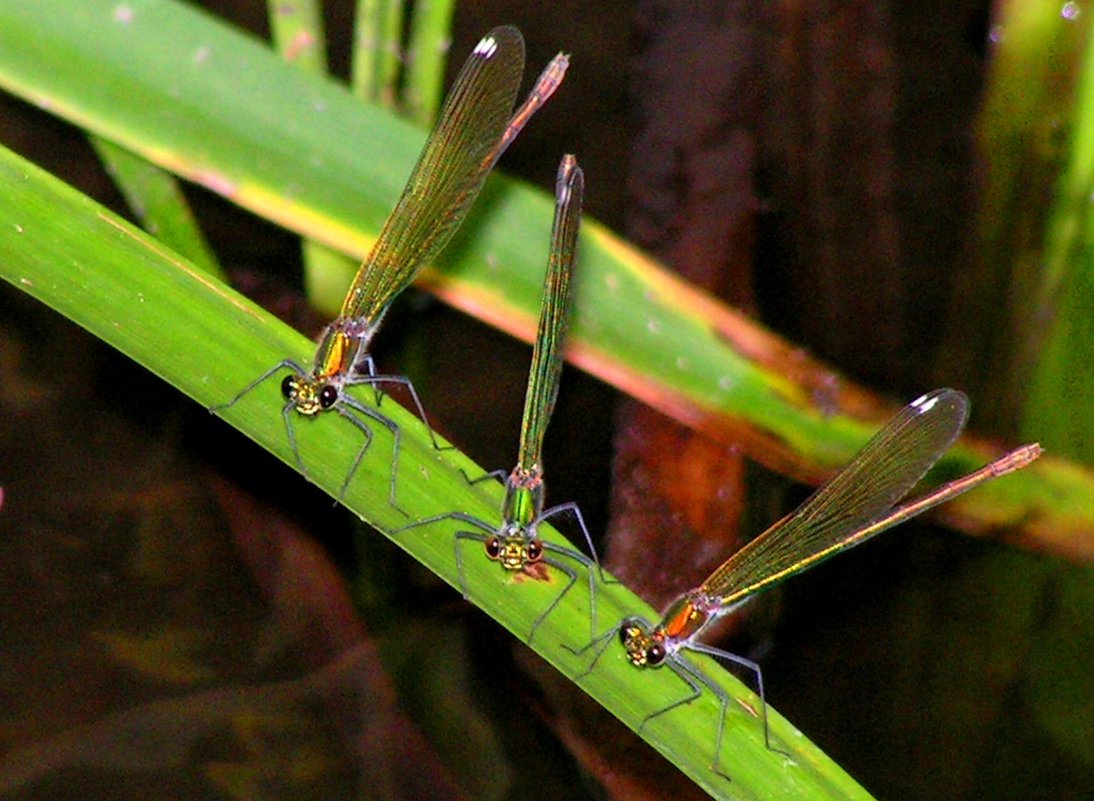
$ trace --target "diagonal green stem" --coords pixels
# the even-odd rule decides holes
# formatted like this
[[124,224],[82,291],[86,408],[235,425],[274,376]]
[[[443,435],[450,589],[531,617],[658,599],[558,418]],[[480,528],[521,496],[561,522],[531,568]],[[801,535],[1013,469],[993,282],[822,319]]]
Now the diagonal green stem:
[[[247,381],[283,358],[307,359],[312,347],[307,340],[173,252],[7,150],[0,150],[0,215],[10,230],[0,238],[0,276],[99,336],[207,407],[230,399]],[[772,734],[781,749],[793,755],[794,765],[765,747],[757,720],[733,703],[727,720],[725,752],[734,755],[732,786],[708,768],[718,717],[716,699],[705,698],[646,724],[641,735],[716,797],[753,798],[770,797],[824,799],[869,797],[844,772],[774,712],[771,717]],[[388,402],[382,411],[399,425],[403,435],[398,490],[400,504],[416,519],[457,509],[485,520],[496,520],[503,492],[495,481],[469,485],[464,477],[484,472],[457,451],[436,452],[417,417]],[[632,727],[679,696],[681,688],[668,677],[632,669],[617,653],[609,652],[582,682],[583,689]],[[558,592],[553,583],[507,583],[488,560],[465,560],[463,576],[471,600],[517,636],[525,638],[537,616]],[[583,673],[589,658],[569,654],[561,645],[580,646],[588,631],[588,598],[575,586],[538,629],[533,648],[571,679]],[[344,436],[344,422],[337,419],[297,423],[297,439],[314,481],[335,496],[357,447],[356,438]],[[224,418],[284,461],[294,463],[280,419],[281,397],[273,380],[223,412]],[[387,502],[386,435],[382,431],[345,496],[346,505],[374,526],[387,531],[406,522]],[[408,531],[392,539],[451,585],[458,583],[452,548],[453,526],[440,523]],[[606,621],[651,610],[619,584],[600,586],[597,597],[599,619]],[[730,675],[704,660],[703,667],[730,696],[755,709],[758,700]],[[545,525],[539,532],[549,543],[565,544],[559,534]]]
[[[422,147],[422,131],[353,98],[339,86],[286,65],[260,43],[181,3],[147,0],[119,19],[117,4],[103,0],[55,0],[43,5],[0,0],[0,85],[292,229],[359,258],[367,251]],[[720,441],[744,445],[753,457],[776,470],[814,481],[851,457],[869,434],[868,418],[878,423],[893,412],[842,377],[680,280],[591,220],[584,221],[581,245],[581,284],[577,291],[568,357],[581,367]],[[485,189],[476,213],[449,248],[442,271],[426,272],[422,282],[449,302],[506,331],[531,340],[544,267],[528,241],[547,241],[552,207],[548,197],[495,176]],[[1094,554],[1094,476],[1081,469],[1047,457],[1003,486],[987,486],[947,507],[947,521],[970,532],[1007,530],[1009,540],[1087,560]],[[940,468],[949,475],[967,472],[1000,452],[998,447],[966,438],[945,457]],[[333,317],[338,303],[319,311]]]
[[175,176],[135,154],[100,137],[90,136],[89,141],[144,228],[212,276],[223,279],[223,271],[198,224]]

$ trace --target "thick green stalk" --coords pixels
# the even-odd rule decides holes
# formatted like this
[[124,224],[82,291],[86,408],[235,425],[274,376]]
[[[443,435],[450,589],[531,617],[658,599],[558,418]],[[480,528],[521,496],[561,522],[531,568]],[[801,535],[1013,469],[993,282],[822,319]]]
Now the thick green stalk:
[[[311,343],[177,254],[5,149],[0,151],[0,214],[10,228],[0,239],[0,276],[86,328],[207,407],[227,402],[247,382],[283,358],[308,359]],[[766,748],[758,721],[744,709],[757,709],[758,699],[727,673],[704,659],[698,660],[740,705],[730,702],[723,749],[734,776],[731,784],[711,770],[708,763],[718,723],[718,705],[710,694],[645,726],[642,735],[715,797],[831,799],[869,798],[852,779],[775,712],[771,712],[772,737],[790,759]],[[469,485],[464,475],[481,475],[484,471],[456,450],[436,451],[418,418],[388,401],[382,411],[402,429],[397,501],[413,520],[457,509],[485,520],[497,519],[502,492],[496,481]],[[680,696],[683,686],[669,673],[634,670],[614,648],[581,683],[582,688],[631,727]],[[503,580],[496,565],[484,559],[465,560],[464,580],[471,600],[519,638],[526,639],[537,616],[560,590],[557,574],[549,582]],[[359,443],[337,416],[323,415],[319,420],[295,420],[301,454],[315,483],[336,496]],[[588,598],[578,582],[540,626],[531,647],[572,680],[584,673],[589,658],[571,655],[562,645],[581,646],[589,637]],[[392,531],[408,519],[388,504],[389,437],[380,431],[344,498],[345,505],[382,531]],[[282,399],[273,378],[221,413],[224,419],[283,460],[294,463],[280,416]],[[453,525],[438,522],[393,536],[393,541],[455,587],[458,581],[452,545]],[[598,586],[597,607],[601,626],[633,613],[652,615],[652,610],[619,584]],[[566,542],[546,524],[539,531],[550,543]]]
[[[244,207],[357,258],[362,258],[399,192],[424,140],[420,129],[356,100],[340,86],[286,65],[264,45],[181,3],[153,0],[129,4],[122,20],[108,0],[54,0],[42,5],[0,0],[0,85],[221,194]],[[582,280],[577,292],[568,354],[573,362],[670,415],[725,442],[743,443],[753,457],[774,468],[813,481],[850,458],[872,428],[860,415],[865,406],[876,423],[890,411],[794,348],[677,278],[591,220],[585,220],[580,248]],[[548,240],[551,199],[496,176],[488,183],[473,215],[446,253],[443,270],[427,271],[422,281],[449,302],[506,331],[531,340],[541,288],[542,258],[527,242]],[[1009,530],[1009,538],[1085,559],[1094,553],[1094,477],[1048,458],[1005,483],[993,483],[947,507],[947,519],[969,531]],[[941,470],[949,475],[986,461],[999,450],[967,439],[943,459]],[[842,388],[824,403],[822,386]]]

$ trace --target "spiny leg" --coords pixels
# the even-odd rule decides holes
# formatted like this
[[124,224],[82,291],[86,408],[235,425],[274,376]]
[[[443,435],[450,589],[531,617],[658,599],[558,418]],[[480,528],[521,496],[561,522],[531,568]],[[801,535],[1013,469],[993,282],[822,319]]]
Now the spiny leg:
[[393,438],[391,470],[389,477],[389,505],[408,518],[410,514],[398,506],[395,499],[400,441],[400,429],[394,421],[384,415],[343,393],[338,409],[340,415],[351,421],[360,429],[368,432],[370,438],[359,450],[350,471],[344,480],[339,495],[339,500],[343,496],[371,441],[371,434],[366,423],[349,414],[343,407],[351,408],[388,429]]
[[[454,540],[454,554],[458,577],[459,585],[462,596],[465,601],[469,599],[469,594],[467,588],[463,567],[462,552],[460,545],[460,540],[471,540],[480,543],[485,543],[489,536],[465,531],[457,531]],[[495,532],[493,528],[482,524],[483,530],[491,533]],[[477,525],[481,525],[481,521],[466,520]]]
[[290,369],[299,375],[306,375],[307,371],[295,361],[286,359],[281,361],[274,365],[248,384],[226,403],[213,406],[208,408],[209,413],[214,413],[232,406],[256,387],[281,369]]
[[466,513],[460,512],[447,512],[416,520],[389,531],[389,535],[395,535],[410,529],[419,527],[446,520],[454,520],[467,523],[479,527],[488,532],[493,532],[494,528],[482,521]]
[[574,681],[579,681],[592,673],[608,645],[619,631],[619,623],[591,640],[581,648],[575,649],[563,643],[560,647],[576,656],[580,656],[592,648],[596,648],[593,659],[583,672],[574,677]]
[[585,522],[579,506],[574,502],[568,502],[547,509],[539,515],[537,522],[542,521],[562,513],[569,512],[576,518],[591,556],[591,563],[595,563],[601,582],[607,584],[620,584],[619,580],[604,573],[602,566],[599,560],[597,551],[592,541],[591,535]]
[[[596,592],[593,565],[597,563],[579,551],[547,542],[541,540],[544,550],[565,556],[576,561],[585,568],[588,583],[590,615],[590,638],[596,638]],[[562,597],[576,579],[576,575],[569,586],[557,597],[548,612],[561,601]],[[564,569],[560,564],[558,569]],[[538,518],[542,521],[545,516]],[[548,562],[548,564],[555,564],[555,562]]]
[[[710,767],[716,774],[731,782],[731,777],[718,768],[728,705],[728,695],[722,687],[715,683],[700,670],[690,665],[678,656],[674,656],[673,660],[668,663],[670,667],[680,678],[684,680],[693,691],[694,695],[684,701],[675,703],[657,713],[646,717],[642,725],[652,717],[686,703],[690,703],[701,695],[698,682],[709,689],[719,700],[719,712],[713,759]],[[689,645],[689,649],[710,653],[705,649],[697,649]]]
[[[248,384],[226,403],[211,407],[207,410],[212,414],[231,407],[243,397],[280,370],[285,369],[291,370],[298,375],[306,375],[306,369],[293,360],[286,359],[279,362],[268,369]],[[301,456],[296,442],[294,429],[292,425],[290,412],[294,409],[294,402],[290,400],[284,404],[281,412],[285,427],[287,439],[293,454],[297,469],[307,480],[311,480]]]
[[473,479],[460,467],[460,473],[469,486],[473,486],[492,478],[504,482],[509,473],[502,469],[498,469],[487,472]]
[[376,370],[375,361],[372,355],[366,355],[363,360],[354,366],[354,370],[355,374],[350,383],[371,383],[374,396],[374,401],[377,407],[381,407],[384,394],[379,385],[380,382],[372,382],[367,379],[374,378],[378,378]]
[[290,413],[294,407],[293,401],[289,400],[283,407],[282,414],[288,440],[298,469],[302,476],[309,481],[311,480],[305,465],[300,454],[296,441]]
[[460,539],[470,539],[481,543],[487,540],[487,535],[495,532],[494,527],[477,518],[462,512],[448,512],[415,521],[388,532],[393,536],[409,529],[431,524],[445,520],[453,520],[475,526],[480,529],[487,534],[476,534],[475,532],[457,531],[453,541],[454,559],[456,564],[460,591],[464,599],[469,599],[463,571],[462,556],[460,545]]
[[[357,451],[349,469],[341,485],[335,503],[341,503],[352,479],[356,473],[365,454],[371,445],[373,437],[373,432],[366,422],[347,412],[340,404],[335,407],[340,417],[348,421],[362,433],[363,441]],[[393,498],[389,492],[389,504],[396,508]],[[346,404],[351,406],[354,404]]]
[[790,757],[788,753],[775,748],[770,744],[768,713],[764,688],[762,671],[758,663],[745,657],[700,643],[693,643],[686,646],[691,650],[706,654],[718,659],[723,659],[749,671],[755,676],[756,684],[756,691],[761,703],[761,716],[765,745],[769,750]]
[[564,549],[560,552],[566,553],[581,562],[588,570],[590,593],[589,597],[590,613],[590,637],[595,638],[597,623],[595,583],[592,573],[592,567],[594,563],[601,582],[606,585],[622,583],[617,579],[605,574],[594,545],[591,536],[580,509],[576,503],[570,502],[546,509],[537,519],[537,523],[562,513],[569,512],[576,518],[592,558]]
[[646,715],[642,720],[636,730],[640,735],[643,728],[649,721],[681,706],[688,705],[702,695],[698,684],[691,676],[692,671],[685,667],[679,658],[674,655],[668,658],[665,662],[681,680],[685,682],[691,691],[688,696],[674,701],[662,708]]
[[[528,643],[531,643],[539,626],[554,609],[577,581],[577,572],[557,560],[551,559],[543,559],[542,562],[565,574],[569,579],[566,585],[555,597],[550,604],[535,620],[528,636]],[[542,547],[553,552],[574,556],[569,550],[544,542]]]
[[[443,451],[452,449],[456,446],[450,445],[441,446],[438,442],[416,390],[411,380],[407,377],[391,374],[376,374],[372,372],[367,374],[355,375],[347,384],[367,384],[372,386],[376,395],[376,403],[379,408],[384,393],[377,387],[381,384],[395,384],[403,386],[409,394],[413,402],[417,415],[425,427],[435,450]],[[371,356],[369,362],[371,366]],[[375,368],[370,366],[370,370]]]

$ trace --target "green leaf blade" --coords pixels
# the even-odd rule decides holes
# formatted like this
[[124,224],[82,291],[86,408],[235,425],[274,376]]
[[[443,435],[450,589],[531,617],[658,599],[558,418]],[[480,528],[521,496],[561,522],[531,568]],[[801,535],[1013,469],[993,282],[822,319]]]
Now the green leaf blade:
[[[0,152],[0,214],[9,226],[0,237],[0,277],[41,300],[138,361],[205,406],[223,403],[254,377],[282,358],[307,359],[311,344],[259,308],[83,196],[4,149]],[[794,754],[794,765],[765,747],[757,720],[731,701],[723,748],[734,779],[731,785],[708,768],[718,719],[716,700],[708,696],[649,723],[641,734],[716,797],[867,798],[863,790],[773,711],[772,732],[780,747]],[[487,521],[498,519],[502,490],[494,481],[469,487],[463,474],[479,475],[484,471],[456,451],[435,451],[424,428],[411,413],[389,402],[382,408],[402,429],[398,500],[414,519],[459,509]],[[613,649],[582,682],[583,688],[633,729],[650,713],[679,697],[681,688],[672,676],[634,669]],[[526,638],[536,617],[560,589],[557,577],[548,582],[506,579],[496,565],[484,559],[465,559],[465,578],[472,601],[520,638]],[[313,481],[335,495],[359,442],[346,433],[344,420],[297,421],[298,442]],[[575,587],[538,629],[534,649],[572,679],[584,671],[589,658],[570,655],[561,645],[580,646],[588,631],[588,599]],[[272,379],[222,414],[225,419],[287,463],[293,462],[280,417],[281,397]],[[387,440],[381,433],[346,494],[346,505],[372,524],[391,531],[406,520],[387,503]],[[438,523],[393,536],[393,540],[454,587],[458,582],[453,552],[454,526]],[[604,624],[630,614],[653,612],[621,585],[598,587],[598,617]],[[756,709],[757,699],[729,675],[703,660],[704,666],[733,697]],[[539,531],[548,542],[565,543],[561,535],[545,524]]]

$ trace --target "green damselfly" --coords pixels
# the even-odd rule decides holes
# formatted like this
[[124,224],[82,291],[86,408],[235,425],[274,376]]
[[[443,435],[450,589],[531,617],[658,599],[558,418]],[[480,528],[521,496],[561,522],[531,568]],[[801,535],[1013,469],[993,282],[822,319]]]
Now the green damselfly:
[[721,658],[754,674],[760,698],[765,742],[770,744],[761,670],[756,662],[697,641],[710,623],[733,610],[760,591],[992,479],[1023,468],[1042,453],[1038,444],[1026,445],[1007,453],[972,473],[942,485],[903,505],[897,505],[948,449],[966,425],[969,401],[962,392],[940,388],[915,399],[887,423],[845,467],[792,512],[736,552],[701,584],[671,602],[661,620],[654,624],[640,617],[628,617],[576,653],[596,648],[590,672],[616,634],[630,663],[637,667],[668,667],[687,685],[690,694],[643,717],[638,726],[639,733],[650,720],[699,698],[704,686],[719,699],[720,712],[711,768],[725,777],[718,767],[728,701],[726,691],[683,655],[686,650]]
[[[363,434],[363,441],[340,489],[339,499],[345,492],[373,438],[370,422],[390,430],[393,438],[392,465],[389,482],[389,501],[394,507],[400,430],[386,414],[348,394],[347,387],[364,384],[375,388],[378,408],[381,385],[402,385],[407,391],[420,418],[428,425],[424,409],[410,380],[403,376],[377,373],[368,347],[393,300],[411,284],[420,271],[438,255],[465,218],[492,167],[535,112],[546,102],[562,81],[569,61],[563,53],[551,61],[520,108],[512,112],[524,68],[524,39],[514,26],[498,26],[478,42],[449,92],[436,126],[432,131],[400,197],[349,288],[340,313],[322,334],[310,370],[290,358],[279,362],[242,389],[231,401],[212,410],[228,408],[276,372],[289,369],[280,387],[286,401],[281,412],[298,469],[308,475],[296,443],[291,416],[293,412],[309,417],[333,409]],[[438,443],[430,428],[434,447]]]
[[[556,205],[547,270],[528,383],[516,466],[506,477],[500,525],[494,525],[463,512],[450,512],[416,521],[398,531],[451,519],[474,526],[478,531],[459,530],[455,536],[455,556],[462,593],[467,596],[460,543],[469,539],[483,544],[486,556],[514,574],[537,564],[550,565],[568,577],[567,584],[534,622],[529,638],[577,580],[577,571],[558,557],[566,557],[587,569],[592,617],[595,621],[594,580],[595,550],[579,508],[573,502],[545,509],[542,455],[544,436],[556,402],[562,365],[562,345],[565,338],[584,186],[583,174],[572,154],[562,158],[556,181]],[[574,549],[544,541],[536,534],[539,522],[562,513],[572,513],[581,528],[592,558]]]

